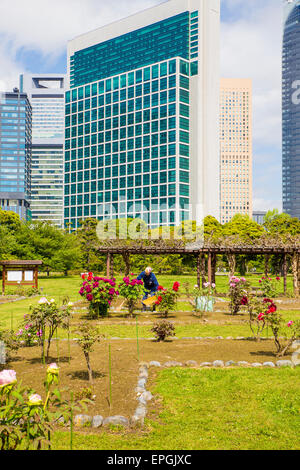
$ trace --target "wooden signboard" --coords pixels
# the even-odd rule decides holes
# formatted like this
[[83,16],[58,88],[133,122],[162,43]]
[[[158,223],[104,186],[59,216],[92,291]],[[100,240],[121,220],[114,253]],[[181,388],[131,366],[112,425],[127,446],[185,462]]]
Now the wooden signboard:
[[0,266],[2,266],[2,295],[4,295],[6,286],[32,286],[38,289],[38,271],[43,262],[39,260],[32,261],[14,260],[9,261],[1,261]]

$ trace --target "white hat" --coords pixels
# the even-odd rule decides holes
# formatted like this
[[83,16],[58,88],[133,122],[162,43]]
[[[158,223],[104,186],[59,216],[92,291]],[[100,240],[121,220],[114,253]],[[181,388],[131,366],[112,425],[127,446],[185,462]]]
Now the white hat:
[[152,272],[152,268],[151,267],[147,267],[145,270],[146,273],[151,273]]

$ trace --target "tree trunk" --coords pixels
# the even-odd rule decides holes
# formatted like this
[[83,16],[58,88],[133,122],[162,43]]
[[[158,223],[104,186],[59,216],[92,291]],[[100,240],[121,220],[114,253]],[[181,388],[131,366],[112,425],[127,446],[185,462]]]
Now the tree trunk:
[[90,383],[93,384],[93,375],[90,363],[90,360],[89,353],[86,352],[84,353],[87,365],[89,378]]

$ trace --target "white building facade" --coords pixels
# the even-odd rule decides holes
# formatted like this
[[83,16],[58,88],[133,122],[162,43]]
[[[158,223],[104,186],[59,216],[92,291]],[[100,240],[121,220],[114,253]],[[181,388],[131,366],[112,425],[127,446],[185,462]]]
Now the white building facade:
[[63,159],[64,153],[63,148],[64,144],[65,88],[66,76],[55,74],[24,74],[20,76],[20,89],[26,92],[32,107],[32,153],[31,176],[31,198],[30,203],[32,220],[38,220],[49,221],[56,225],[61,227],[63,224]]
[[66,93],[64,213],[65,224],[77,228],[81,220],[88,217],[109,218],[141,218],[151,227],[176,225],[185,220],[196,220],[199,224],[204,216],[211,215],[219,218],[219,91],[220,87],[219,56],[220,0],[171,0],[162,4],[76,38],[68,43],[68,67],[69,89]]

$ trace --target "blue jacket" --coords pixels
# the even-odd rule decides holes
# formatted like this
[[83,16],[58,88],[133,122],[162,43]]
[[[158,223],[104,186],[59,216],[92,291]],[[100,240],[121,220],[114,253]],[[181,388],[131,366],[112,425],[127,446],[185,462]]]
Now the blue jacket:
[[155,275],[151,271],[150,275],[147,276],[145,271],[143,271],[137,278],[137,280],[143,280],[145,289],[150,291],[152,292],[156,292],[158,288],[159,284]]

